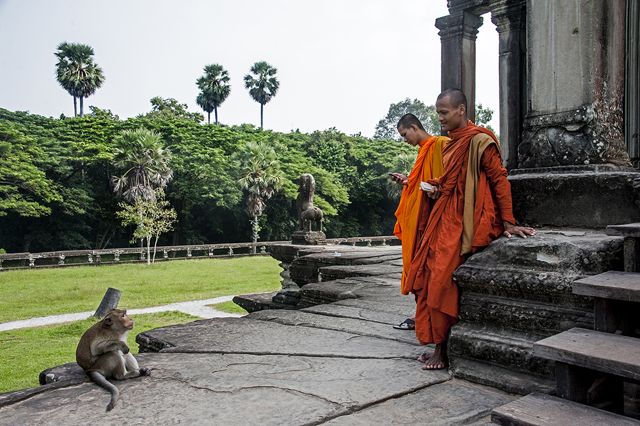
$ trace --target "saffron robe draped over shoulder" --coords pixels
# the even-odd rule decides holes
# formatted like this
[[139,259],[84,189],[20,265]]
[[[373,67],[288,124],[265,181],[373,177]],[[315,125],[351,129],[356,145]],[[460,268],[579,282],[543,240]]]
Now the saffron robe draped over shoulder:
[[419,143],[420,148],[416,159],[408,178],[408,182],[404,187],[395,215],[397,219],[394,229],[394,234],[402,241],[402,249],[403,269],[400,288],[402,294],[408,294],[412,291],[410,286],[405,285],[407,276],[413,255],[416,242],[426,227],[428,216],[427,204],[429,200],[425,193],[420,188],[420,182],[439,178],[444,172],[442,156],[442,148],[449,142],[449,138],[441,136],[431,136]]
[[504,222],[515,223],[512,212],[511,192],[506,170],[502,165],[497,138],[491,131],[469,122],[467,127],[450,132],[451,142],[443,149],[444,173],[442,177],[431,182],[440,186],[440,196],[430,209],[427,226],[416,248],[408,273],[405,285],[416,295],[416,334],[419,341],[424,344],[444,342],[448,337],[449,328],[457,322],[458,312],[458,289],[452,278],[453,273],[469,254],[487,245],[503,233]]

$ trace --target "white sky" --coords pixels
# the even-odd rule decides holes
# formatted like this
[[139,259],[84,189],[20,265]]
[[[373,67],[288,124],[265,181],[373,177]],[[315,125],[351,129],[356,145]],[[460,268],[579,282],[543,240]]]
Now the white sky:
[[[150,110],[149,100],[154,96],[171,97],[189,105],[189,110],[202,112],[196,104],[197,89],[195,83],[205,64],[219,63],[227,69],[231,77],[232,93],[219,110],[220,121],[226,124],[259,123],[259,104],[253,101],[244,87],[243,77],[255,61],[265,60],[278,69],[280,89],[275,98],[265,106],[265,127],[284,132],[298,128],[304,132],[335,127],[349,134],[358,133],[371,137],[378,121],[385,116],[390,104],[410,96],[432,105],[440,89],[440,40],[433,20],[447,14],[445,0],[56,0],[0,0],[0,107],[51,116],[73,115],[73,99],[55,82],[55,53],[58,44],[64,41],[89,44],[95,49],[95,62],[102,67],[106,77],[104,85],[84,103],[109,109],[124,119]],[[498,129],[498,35],[487,14],[477,42],[477,101],[495,109],[493,124]]]

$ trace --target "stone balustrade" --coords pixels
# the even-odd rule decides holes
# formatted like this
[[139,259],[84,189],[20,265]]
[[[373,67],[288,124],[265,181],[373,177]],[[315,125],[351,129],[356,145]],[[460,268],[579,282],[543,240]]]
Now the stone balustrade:
[[[72,250],[32,253],[27,252],[17,253],[0,254],[0,270],[46,267],[54,267],[107,264],[146,262],[146,248],[138,247],[130,247],[128,248],[114,248],[95,250]],[[254,244],[250,242],[168,246],[157,247],[156,256],[156,261],[172,260],[194,258],[210,258],[231,257],[253,255],[268,255],[272,246],[277,245],[288,244],[288,241],[266,241],[255,244],[257,253],[253,253]],[[327,239],[327,244],[346,244],[356,246],[389,245],[398,239],[394,236],[373,236],[371,237],[355,237]]]

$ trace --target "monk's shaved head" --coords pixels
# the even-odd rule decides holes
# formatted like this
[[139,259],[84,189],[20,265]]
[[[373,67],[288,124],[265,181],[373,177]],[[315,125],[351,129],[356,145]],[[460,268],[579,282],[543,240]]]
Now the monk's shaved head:
[[397,125],[397,129],[403,128],[408,129],[413,125],[414,125],[419,129],[424,131],[425,129],[420,121],[415,115],[411,113],[407,113],[400,118]]
[[444,98],[448,98],[450,103],[452,107],[456,108],[461,105],[463,105],[466,112],[467,108],[467,99],[465,95],[461,90],[454,88],[445,89],[436,99],[439,100]]

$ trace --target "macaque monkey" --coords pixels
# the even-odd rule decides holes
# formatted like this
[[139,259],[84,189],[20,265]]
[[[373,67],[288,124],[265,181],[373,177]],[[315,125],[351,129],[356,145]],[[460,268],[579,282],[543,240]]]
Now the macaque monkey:
[[118,388],[105,379],[110,378],[120,380],[149,375],[150,370],[146,368],[140,368],[126,343],[127,334],[134,327],[134,322],[126,315],[126,310],[112,309],[103,319],[89,328],[81,337],[76,352],[76,360],[78,364],[94,382],[111,393],[111,402],[107,405],[106,412],[113,409],[119,397],[119,392]]

